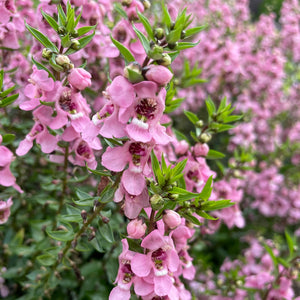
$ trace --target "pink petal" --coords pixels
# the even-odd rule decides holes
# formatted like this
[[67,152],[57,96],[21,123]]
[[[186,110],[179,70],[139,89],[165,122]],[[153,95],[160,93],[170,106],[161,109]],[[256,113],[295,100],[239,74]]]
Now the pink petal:
[[172,249],[173,250],[168,251],[168,269],[172,272],[176,272],[179,266],[179,259],[178,255],[176,251]]
[[183,276],[184,278],[189,280],[193,280],[195,276],[196,270],[194,266],[189,266],[191,267],[185,268],[183,266]]
[[148,255],[140,254],[141,253],[136,253],[131,262],[131,268],[132,270],[137,276],[144,277],[148,276],[152,268],[152,264],[151,259]]
[[156,93],[158,88],[157,84],[151,81],[143,81],[134,85],[134,88],[139,98],[156,98]]
[[33,140],[26,137],[23,141],[21,141],[17,149],[16,148],[16,153],[18,156],[22,156],[28,153],[28,151],[32,148],[33,144]]
[[126,130],[130,138],[134,139],[133,140],[145,143],[149,142],[152,138],[151,134],[149,133],[148,129],[141,127],[136,124],[130,123],[132,124],[130,124],[126,126]]
[[141,296],[145,296],[153,292],[154,288],[154,285],[152,284],[150,284],[143,280],[143,278],[137,277],[135,277],[134,284],[134,290],[137,295]]
[[46,153],[50,153],[56,149],[57,145],[57,138],[49,133],[48,132],[46,129],[43,131],[37,136],[36,141],[37,143],[41,145],[41,148],[42,152]]
[[15,178],[11,172],[10,170],[10,166],[8,164],[7,166],[3,168],[0,172],[0,185],[7,186],[5,187],[11,186],[15,183],[16,179]]
[[80,137],[80,134],[74,130],[75,129],[71,126],[67,127],[64,131],[62,135],[62,139],[65,141],[69,142],[74,140],[79,137]]
[[121,107],[130,107],[133,102],[135,97],[134,90],[133,86],[132,85],[127,79],[122,76],[117,76],[119,77],[116,77],[108,88],[108,92],[111,97],[111,101]]
[[126,136],[125,127],[125,125],[120,123],[118,120],[118,116],[117,111],[116,109],[113,114],[109,117],[107,118],[103,121],[103,125],[100,130],[100,134],[104,137],[109,138],[114,138],[112,137],[120,138]]
[[163,246],[164,246],[165,243],[163,235],[157,230],[154,230],[148,235],[144,238],[141,244],[142,247],[151,250],[156,250]]
[[119,172],[123,170],[128,162],[130,157],[130,154],[126,151],[124,151],[124,146],[122,147],[118,147],[112,148],[108,147],[106,151],[102,156],[102,165],[108,169],[112,171]]
[[40,105],[40,103],[39,99],[35,98],[31,99],[33,100],[25,101],[23,102],[19,105],[20,109],[27,111],[32,110],[38,106]]
[[130,289],[128,290],[121,289],[118,285],[117,287],[113,288],[109,296],[109,300],[121,300],[119,299],[125,300],[129,300],[131,296],[130,291]]
[[154,289],[155,293],[159,296],[163,296],[168,295],[168,294],[171,289],[173,285],[172,279],[167,275],[163,276],[155,276],[154,279]]
[[143,191],[146,183],[144,175],[141,173],[134,173],[128,169],[124,171],[122,176],[121,181],[125,189],[129,194],[134,195],[140,195]]

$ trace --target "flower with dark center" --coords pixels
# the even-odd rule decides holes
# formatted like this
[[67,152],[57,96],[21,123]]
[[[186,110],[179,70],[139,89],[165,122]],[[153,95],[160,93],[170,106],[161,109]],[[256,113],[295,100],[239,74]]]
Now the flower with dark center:
[[65,112],[70,112],[76,110],[76,104],[72,102],[71,95],[71,91],[66,91],[64,92],[63,92],[59,99],[59,104],[62,110],[67,111]]
[[130,264],[126,264],[122,266],[122,271],[124,274],[123,281],[124,283],[128,283],[132,280],[131,279],[134,275],[134,274],[131,269],[131,265]]
[[156,269],[160,270],[164,268],[163,263],[167,258],[167,255],[165,251],[160,248],[159,248],[152,253],[151,257],[153,262],[154,262],[155,266]]
[[137,143],[131,143],[129,147],[129,151],[131,155],[132,153],[132,158],[133,164],[138,165],[140,164],[140,160],[141,156],[145,156],[146,154],[146,148],[142,146],[144,145],[141,143]]
[[91,150],[86,143],[82,141],[78,146],[76,150],[77,154],[87,159],[90,159],[92,157],[91,152]]
[[138,115],[147,119],[151,119],[150,120],[154,118],[154,112],[156,111],[157,107],[157,103],[155,99],[151,98],[142,98],[139,103],[136,107],[135,110]]

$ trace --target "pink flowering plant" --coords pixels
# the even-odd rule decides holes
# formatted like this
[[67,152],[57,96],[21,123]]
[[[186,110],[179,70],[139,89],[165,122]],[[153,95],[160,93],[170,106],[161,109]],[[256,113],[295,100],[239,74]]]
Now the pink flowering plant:
[[169,1],[129,0],[119,1],[93,0],[51,1],[0,0],[0,296],[6,299],[141,299],[145,300],[234,299],[299,299],[299,278],[300,256],[297,244],[299,240],[300,198],[299,74],[297,46],[300,40],[299,5],[293,0],[286,0],[282,5],[281,30],[276,28],[274,15],[262,15],[258,21],[251,21],[247,1]]

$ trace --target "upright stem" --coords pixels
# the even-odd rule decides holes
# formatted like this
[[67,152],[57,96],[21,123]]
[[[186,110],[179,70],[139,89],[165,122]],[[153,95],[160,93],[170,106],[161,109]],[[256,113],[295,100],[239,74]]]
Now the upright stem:
[[149,230],[148,234],[152,232],[154,230],[155,220],[154,222],[155,218],[155,210],[152,209],[151,212],[149,223]]

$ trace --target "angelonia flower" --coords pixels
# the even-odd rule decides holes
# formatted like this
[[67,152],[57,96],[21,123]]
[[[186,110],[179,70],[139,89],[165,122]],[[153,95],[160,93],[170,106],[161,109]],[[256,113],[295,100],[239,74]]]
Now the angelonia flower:
[[131,221],[130,221],[128,225],[127,226],[127,232],[129,237],[134,239],[138,239],[142,238],[145,234],[147,227],[145,223],[140,219],[135,219]]

